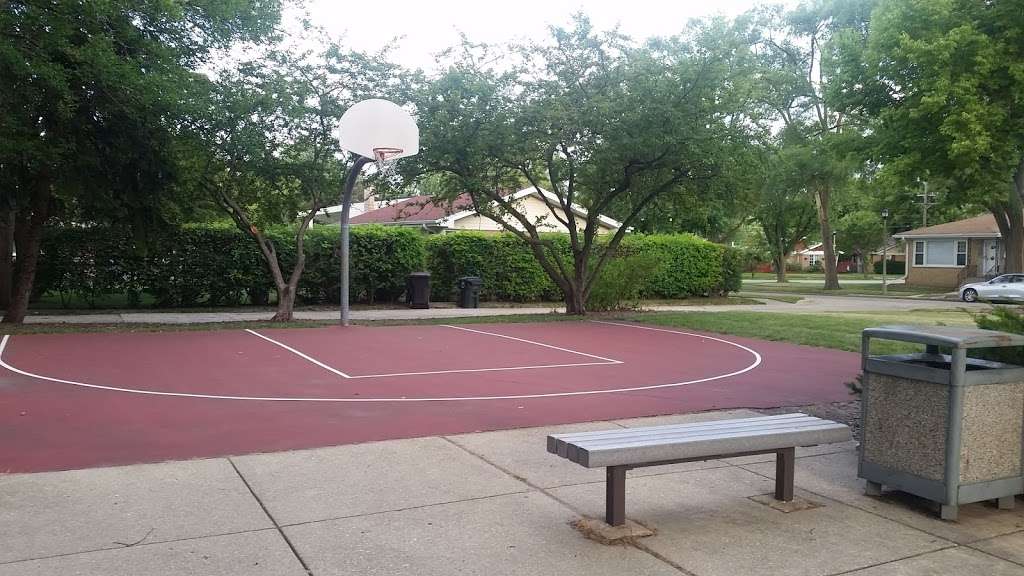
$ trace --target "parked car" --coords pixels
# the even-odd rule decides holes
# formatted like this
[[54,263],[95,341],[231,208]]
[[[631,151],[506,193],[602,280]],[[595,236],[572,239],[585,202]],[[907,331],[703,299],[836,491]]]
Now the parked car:
[[974,302],[979,300],[994,301],[1024,301],[1024,274],[1004,274],[988,281],[965,284],[958,289],[961,300],[968,302]]

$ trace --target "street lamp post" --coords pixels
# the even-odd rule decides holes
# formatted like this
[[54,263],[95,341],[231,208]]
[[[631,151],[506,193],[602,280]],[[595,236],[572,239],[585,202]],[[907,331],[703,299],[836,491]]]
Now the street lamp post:
[[883,250],[882,273],[882,294],[887,296],[887,229],[888,231],[887,222],[889,215],[889,210],[885,208],[880,212],[883,219]]

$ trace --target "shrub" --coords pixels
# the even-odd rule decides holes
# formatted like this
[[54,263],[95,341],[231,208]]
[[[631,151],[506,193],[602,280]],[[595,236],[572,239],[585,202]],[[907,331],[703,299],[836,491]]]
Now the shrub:
[[[230,226],[195,225],[155,232],[145,243],[136,241],[124,230],[101,228],[64,228],[50,231],[44,239],[37,281],[41,290],[56,292],[66,305],[73,294],[89,302],[103,294],[125,294],[134,302],[143,291],[153,294],[156,306],[235,305],[249,302],[265,304],[273,283],[258,247],[250,237]],[[376,226],[359,227],[351,229],[351,295],[357,301],[395,300],[404,292],[405,279],[410,272],[423,269],[425,260],[422,236],[414,230]],[[304,302],[339,301],[340,242],[337,228],[308,229],[305,240],[306,267],[299,285],[299,295]],[[294,229],[284,227],[266,231],[273,243],[286,275],[295,263]]]
[[[905,274],[906,270],[906,263],[901,261],[889,261],[886,266],[886,274],[899,275]],[[873,268],[875,274],[882,274],[882,261],[874,262]]]
[[[144,241],[132,237],[126,230],[111,228],[69,228],[50,230],[44,238],[37,284],[40,291],[56,292],[67,305],[72,295],[93,303],[101,295],[127,295],[129,302],[138,302],[143,291],[153,296],[157,306],[234,305],[250,302],[264,305],[274,285],[254,240],[230,225],[194,225],[154,232]],[[408,274],[425,268],[431,271],[434,300],[453,300],[457,277],[474,274],[483,278],[482,299],[523,302],[562,299],[561,292],[540,266],[529,247],[515,235],[462,232],[426,237],[415,229],[379,226],[359,226],[351,228],[351,299],[360,302],[396,301],[403,293]],[[591,293],[592,307],[615,307],[640,298],[680,298],[738,290],[743,260],[738,252],[688,234],[626,237]],[[308,230],[305,239],[306,267],[297,290],[302,303],[339,302],[339,240],[337,227],[318,227]],[[274,243],[283,269],[290,272],[295,260],[294,230],[288,226],[265,232]],[[565,235],[545,235],[550,255],[560,257],[571,267],[569,240]],[[598,253],[609,239],[600,237],[596,245]]]
[[[1024,334],[1024,311],[1021,307],[997,306],[990,311],[974,315],[976,325],[980,328],[1018,334]],[[1024,347],[1003,347],[971,350],[970,356],[1014,364],[1020,366],[1024,366]]]
[[742,287],[742,274],[747,265],[751,260],[749,253],[742,248],[727,247],[723,247],[721,266],[722,270],[721,283],[718,288],[717,292],[723,295],[732,292],[738,292]]
[[587,308],[594,311],[603,311],[637,307],[643,290],[654,276],[658,274],[663,264],[653,254],[627,254],[609,259],[602,269],[592,288],[587,301]]
[[650,255],[662,264],[641,290],[641,297],[669,298],[673,299],[714,294],[723,285],[722,246],[710,242],[691,234],[661,234],[645,236],[639,235],[627,236],[619,247],[624,253]]
[[[432,273],[433,297],[437,300],[453,300],[457,277],[474,274],[483,278],[481,297],[488,300],[531,301],[562,298],[560,291],[543,270],[526,244],[513,234],[489,234],[474,232],[458,232],[427,238],[427,265]],[[634,276],[639,291],[636,296],[623,295],[619,301],[640,298],[684,298],[689,296],[715,294],[738,290],[740,286],[743,261],[738,252],[689,234],[669,235],[631,235],[624,238],[612,263],[633,256],[645,256],[643,261],[656,261],[659,265],[648,274]],[[570,253],[568,237],[554,234],[544,238],[552,244],[552,251],[568,261]],[[625,288],[598,287],[596,283],[590,298],[613,299],[612,293],[625,294]],[[631,276],[614,269],[605,276],[605,282],[613,284],[612,276],[624,278]],[[601,251],[608,238],[600,238],[596,248]]]
[[[459,232],[428,237],[426,243],[428,268],[431,273],[432,299],[440,301],[454,300],[457,278],[464,276],[478,276],[482,278],[481,299],[488,300],[527,302],[562,298],[560,292],[537,261],[529,247],[519,238],[511,234],[490,234],[474,232]],[[558,251],[568,254],[567,240],[553,236],[546,239],[554,243]]]

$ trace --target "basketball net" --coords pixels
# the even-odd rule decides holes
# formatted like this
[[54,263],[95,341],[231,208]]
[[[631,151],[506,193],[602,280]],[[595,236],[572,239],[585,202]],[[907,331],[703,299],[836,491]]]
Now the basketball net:
[[374,157],[380,177],[390,186],[395,187],[399,184],[396,170],[397,166],[398,156],[404,150],[397,148],[389,148],[383,147],[381,148],[374,148]]

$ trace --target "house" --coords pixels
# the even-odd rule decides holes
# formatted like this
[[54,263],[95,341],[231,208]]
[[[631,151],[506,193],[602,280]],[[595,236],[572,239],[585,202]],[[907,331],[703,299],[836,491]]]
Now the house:
[[883,257],[887,262],[885,271],[890,275],[897,275],[905,278],[906,244],[902,240],[898,240],[894,238],[890,238],[886,243],[884,247],[880,247],[869,254],[869,265],[865,271],[870,272],[879,273],[883,272],[883,268],[881,264]]
[[984,214],[975,217],[911,230],[893,235],[896,239],[906,240],[906,284],[954,289],[968,280],[996,276],[1003,268],[1004,257],[1003,244],[1000,231],[992,214]]
[[[502,231],[504,227],[474,210],[469,194],[463,194],[450,203],[436,200],[429,196],[415,196],[376,210],[368,210],[350,219],[351,224],[374,224],[412,226],[434,233],[458,230],[474,230],[492,232]],[[557,196],[547,190],[529,187],[505,197],[532,222],[539,222],[538,227],[543,232],[567,232],[566,227],[555,218],[548,206],[548,202],[555,206],[559,204]],[[599,234],[612,233],[621,227],[622,223],[602,215],[597,220]],[[587,215],[586,208],[574,204],[570,207],[582,226]],[[511,221],[518,229],[518,223]]]
[[[824,257],[823,243],[819,242],[808,246],[804,240],[800,240],[794,247],[794,249],[787,258],[787,264],[792,267],[802,270],[816,270],[821,268]],[[838,271],[844,272],[849,271],[849,262],[845,268]],[[840,251],[838,255],[843,254]]]
[[[366,212],[393,205],[408,199],[404,198],[377,200],[375,195],[371,191],[362,202],[358,202],[354,201],[350,203],[350,221],[355,217]],[[338,225],[342,209],[342,205],[335,205],[323,208],[319,210],[311,225]],[[304,216],[306,212],[298,214],[300,218]]]

